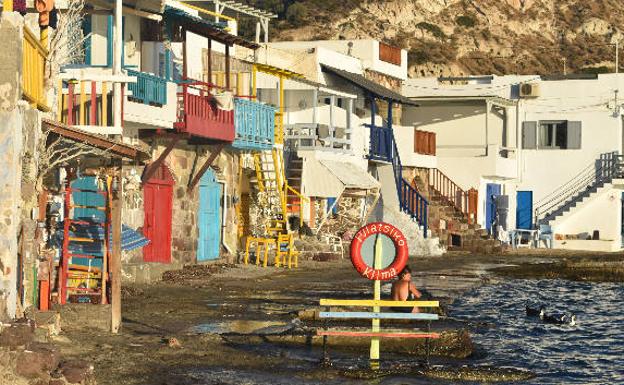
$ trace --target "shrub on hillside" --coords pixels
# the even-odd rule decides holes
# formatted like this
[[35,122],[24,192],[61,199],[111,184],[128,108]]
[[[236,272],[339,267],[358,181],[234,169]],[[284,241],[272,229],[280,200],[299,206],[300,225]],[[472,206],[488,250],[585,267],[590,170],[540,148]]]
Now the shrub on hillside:
[[476,24],[476,19],[473,17],[469,15],[459,15],[455,20],[456,24],[463,27],[470,28],[474,27]]
[[307,15],[307,8],[301,2],[296,2],[288,7],[286,11],[286,18],[291,25],[296,26],[301,26],[306,19]]
[[436,25],[426,22],[425,23],[424,21],[417,24],[416,27],[423,30],[430,32],[434,37],[441,39],[445,39],[447,37],[446,36],[442,30]]

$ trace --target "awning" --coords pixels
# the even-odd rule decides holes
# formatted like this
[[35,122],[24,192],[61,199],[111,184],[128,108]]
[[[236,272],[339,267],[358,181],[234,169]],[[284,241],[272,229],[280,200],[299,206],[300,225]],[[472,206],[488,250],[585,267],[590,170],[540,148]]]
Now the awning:
[[168,6],[166,5],[164,14],[165,20],[174,22],[184,27],[186,30],[216,41],[230,46],[237,45],[254,50],[260,47],[259,45],[243,38],[229,33],[223,29],[223,25],[209,21],[197,16],[192,15],[180,9]]
[[321,64],[323,71],[331,73],[338,76],[354,85],[371,93],[380,98],[392,101],[398,103],[417,106],[418,104],[406,97],[394,91],[384,87],[368,79],[361,75],[338,69]]
[[105,136],[91,133],[85,131],[77,128],[68,126],[60,122],[44,118],[42,118],[42,125],[49,130],[61,136],[76,142],[84,143],[114,155],[142,162],[148,161],[151,157],[149,153],[141,148],[129,145],[122,142],[110,139]]
[[366,191],[372,190],[380,188],[381,184],[365,170],[350,162],[342,162],[331,160],[324,160],[306,159],[302,172],[303,188],[303,194],[307,196],[324,198],[341,196],[343,192]]

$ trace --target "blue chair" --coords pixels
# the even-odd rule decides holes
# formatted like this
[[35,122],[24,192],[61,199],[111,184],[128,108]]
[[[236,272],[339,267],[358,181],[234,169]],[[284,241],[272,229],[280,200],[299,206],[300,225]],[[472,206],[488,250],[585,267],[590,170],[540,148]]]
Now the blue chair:
[[543,224],[539,224],[538,238],[537,236],[538,248],[542,241],[546,242],[545,243],[547,248],[553,248],[554,234],[553,234],[551,226]]

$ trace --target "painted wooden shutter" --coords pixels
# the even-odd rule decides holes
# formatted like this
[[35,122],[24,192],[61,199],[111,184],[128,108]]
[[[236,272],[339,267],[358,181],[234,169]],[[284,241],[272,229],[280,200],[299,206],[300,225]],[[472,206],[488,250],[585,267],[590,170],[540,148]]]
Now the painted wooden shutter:
[[567,146],[568,149],[581,149],[582,129],[582,121],[568,121],[567,126],[568,141]]
[[522,149],[537,149],[537,122],[533,121],[525,121],[522,125]]

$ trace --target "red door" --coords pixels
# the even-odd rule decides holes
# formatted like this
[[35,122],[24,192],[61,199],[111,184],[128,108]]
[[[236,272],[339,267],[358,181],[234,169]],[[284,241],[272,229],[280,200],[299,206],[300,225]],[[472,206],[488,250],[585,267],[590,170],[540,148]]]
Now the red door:
[[151,241],[144,249],[144,262],[150,262],[171,263],[171,243],[172,211],[173,189],[174,181],[167,167],[162,165],[152,177],[144,186],[144,235]]

